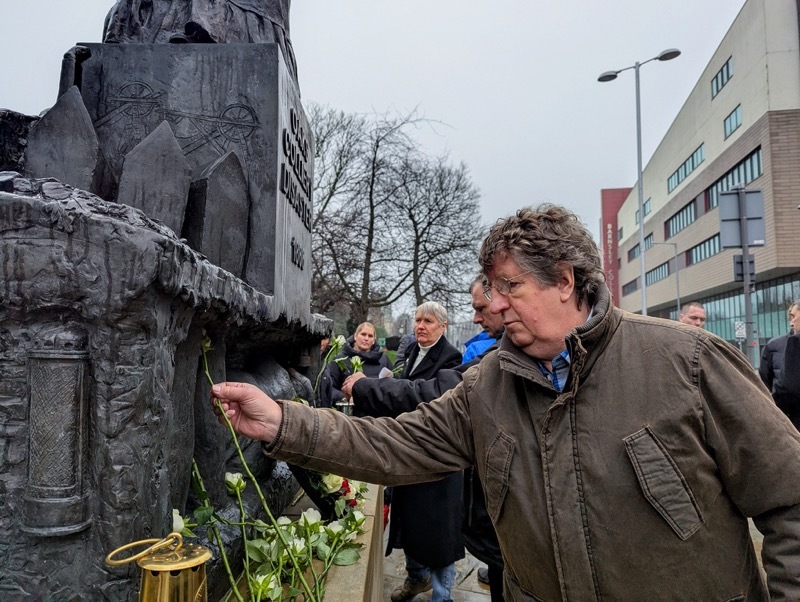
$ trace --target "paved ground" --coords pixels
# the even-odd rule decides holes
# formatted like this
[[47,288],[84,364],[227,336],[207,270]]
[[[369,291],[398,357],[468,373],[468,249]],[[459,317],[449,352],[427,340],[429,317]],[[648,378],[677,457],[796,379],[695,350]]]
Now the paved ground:
[[[455,587],[451,590],[453,602],[489,602],[490,598],[489,589],[477,581],[476,572],[478,567],[485,566],[467,552],[467,556],[455,564],[457,569]],[[394,589],[402,584],[405,578],[405,571],[404,556],[402,550],[394,550],[390,556],[385,558],[384,567],[384,600],[389,602],[391,593]],[[430,591],[416,596],[412,602],[426,602],[430,600]]]
[[[454,587],[451,591],[453,602],[490,602],[489,588],[477,581],[477,568],[486,566],[465,550],[466,557],[456,563],[456,574]],[[390,556],[384,558],[384,601],[388,602],[392,592],[395,588],[402,585],[406,576],[404,555],[402,550],[395,549]],[[430,591],[413,597],[412,602],[426,602],[430,600]],[[384,551],[389,532],[388,524],[384,534]]]

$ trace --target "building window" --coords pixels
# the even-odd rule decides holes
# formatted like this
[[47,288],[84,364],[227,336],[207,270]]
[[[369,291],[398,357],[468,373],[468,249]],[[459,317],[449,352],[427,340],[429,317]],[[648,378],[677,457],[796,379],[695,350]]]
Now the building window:
[[694,201],[692,201],[686,205],[679,211],[671,217],[665,222],[665,239],[668,239],[684,229],[696,220],[696,211]]
[[670,273],[669,268],[669,262],[666,262],[647,272],[645,276],[646,285],[649,286],[661,280],[668,278]]
[[621,241],[623,238],[623,227],[620,227],[618,230],[617,237],[618,235],[618,241]]
[[704,146],[702,143],[668,179],[668,193],[670,193],[704,161]]
[[687,266],[695,264],[721,252],[720,243],[720,236],[718,234],[710,238],[689,249],[686,253],[686,264]]
[[653,234],[651,233],[645,237],[644,242],[644,246],[645,250],[646,250],[650,249],[653,245]]
[[639,257],[640,253],[640,248],[639,244],[636,244],[635,246],[630,249],[629,250],[627,256],[628,254],[628,262],[630,262]]
[[651,213],[651,200],[649,197],[643,204],[643,212],[645,217]]
[[727,83],[733,74],[732,65],[732,57],[729,57],[726,62],[713,78],[711,82],[711,88],[712,98],[716,97],[716,96]]
[[626,296],[637,291],[638,289],[638,278],[627,283],[622,286],[622,296]]
[[726,139],[737,129],[741,126],[741,105],[739,105],[725,118],[724,123],[724,136]]
[[761,149],[760,147],[746,157],[725,174],[707,189],[706,200],[706,211],[717,207],[719,200],[719,193],[728,191],[739,185],[747,185],[762,175],[762,171]]
[[635,212],[635,223],[638,225],[640,222],[640,213],[638,209]]

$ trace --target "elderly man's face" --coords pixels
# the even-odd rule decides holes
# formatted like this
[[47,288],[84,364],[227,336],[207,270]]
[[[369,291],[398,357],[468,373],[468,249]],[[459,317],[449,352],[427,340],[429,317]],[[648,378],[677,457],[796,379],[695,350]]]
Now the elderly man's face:
[[489,309],[490,302],[483,293],[483,289],[481,284],[477,284],[473,286],[471,293],[472,297],[472,306],[474,310],[473,323],[480,326],[493,338],[497,338],[503,326],[503,320],[500,315],[491,313]]
[[521,275],[525,272],[511,257],[496,261],[493,269],[486,275],[490,283],[494,283],[498,278],[504,278],[512,282],[507,294],[500,294],[492,287],[489,311],[501,315],[505,329],[505,336],[509,337],[513,343],[531,357],[546,361],[551,360],[564,350],[566,333],[573,327],[566,321],[567,306],[574,307],[575,303],[572,296],[574,285],[570,270],[568,279],[556,285],[542,288],[531,274]]
[[790,328],[794,334],[800,333],[800,307],[794,304],[789,311],[789,316]]

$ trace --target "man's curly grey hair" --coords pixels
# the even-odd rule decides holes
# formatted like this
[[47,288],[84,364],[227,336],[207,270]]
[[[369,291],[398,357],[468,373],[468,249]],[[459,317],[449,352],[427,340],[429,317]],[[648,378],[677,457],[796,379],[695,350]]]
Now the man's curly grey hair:
[[585,302],[592,305],[600,288],[605,282],[599,250],[591,235],[576,214],[562,207],[551,204],[543,204],[535,209],[525,208],[518,210],[514,216],[496,222],[483,242],[479,256],[479,263],[484,274],[490,272],[496,262],[511,258],[525,271],[530,271],[541,286],[552,286],[557,283],[564,268],[568,266],[572,268],[575,280],[575,289],[578,308]]

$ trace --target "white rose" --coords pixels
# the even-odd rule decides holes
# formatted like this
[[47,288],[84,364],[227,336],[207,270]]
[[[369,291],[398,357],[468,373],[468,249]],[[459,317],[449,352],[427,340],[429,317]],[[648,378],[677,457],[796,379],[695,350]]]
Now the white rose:
[[315,508],[309,508],[302,512],[301,517],[302,523],[308,527],[311,527],[321,522],[321,513]]
[[245,488],[245,482],[242,473],[235,473],[225,472],[225,482],[228,493],[233,495],[238,492],[242,492]]
[[181,533],[185,527],[185,523],[179,511],[173,508],[172,511],[172,532]]

